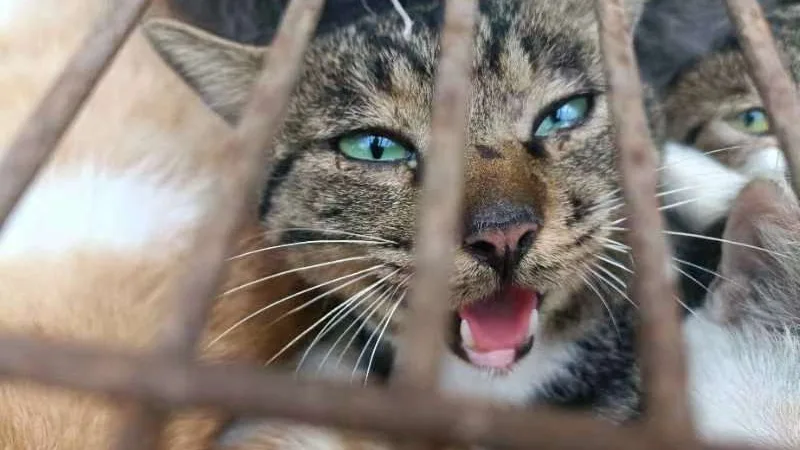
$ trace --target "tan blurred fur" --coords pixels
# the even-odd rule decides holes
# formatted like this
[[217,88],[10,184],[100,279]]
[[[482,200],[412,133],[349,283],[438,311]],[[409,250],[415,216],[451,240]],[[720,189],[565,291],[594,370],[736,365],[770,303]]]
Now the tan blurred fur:
[[[220,143],[231,131],[204,108],[177,77],[168,70],[136,30],[40,176],[36,190],[26,197],[37,232],[31,231],[30,222],[8,222],[0,240],[0,331],[24,333],[46,339],[76,341],[113,349],[144,351],[154,348],[155,341],[174,308],[172,296],[190,253],[191,240],[198,221],[211,216],[216,186],[225,181],[219,162],[236,156],[220,154]],[[0,150],[4,148],[74,51],[92,23],[112,3],[101,0],[3,1],[0,6],[10,12],[10,20],[0,23]],[[109,448],[124,416],[123,405],[99,397],[8,381],[0,386],[0,448],[20,450],[88,450]],[[118,222],[100,223],[92,220],[105,217],[89,203],[85,226],[98,226],[98,237],[69,227],[73,220],[61,207],[102,200],[118,193],[111,188],[115,181],[124,180],[121,195],[141,181],[162,195],[152,201],[172,201],[177,211],[167,210],[142,219],[151,222],[156,232],[147,235],[138,243],[119,236],[120,246],[101,236],[110,226],[119,225],[121,233],[135,228],[136,217],[119,216]],[[250,321],[210,348],[200,347],[205,359],[263,362],[287,342],[274,336],[292,336],[305,316],[296,314],[268,329],[265,325],[295,305],[290,303]],[[296,284],[289,276],[226,296],[216,304],[206,336],[206,342],[246,315],[294,290]],[[209,448],[221,424],[209,416],[193,416],[197,419],[171,423],[165,447],[185,450]],[[270,252],[235,261],[225,285],[231,288],[278,271],[279,265]],[[256,221],[252,220],[236,249],[241,252],[263,247]],[[68,190],[86,188],[98,197],[77,198],[39,195],[53,194],[52,183]],[[132,196],[142,204],[122,205],[121,212],[141,210],[150,199]],[[165,224],[177,224],[176,228],[158,228]]]

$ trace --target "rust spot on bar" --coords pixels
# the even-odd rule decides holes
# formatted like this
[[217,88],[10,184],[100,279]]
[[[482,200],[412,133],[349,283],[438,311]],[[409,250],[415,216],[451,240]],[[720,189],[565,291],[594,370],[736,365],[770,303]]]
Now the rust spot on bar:
[[466,144],[467,122],[473,52],[473,34],[477,5],[475,0],[448,0],[446,4],[444,27],[441,39],[442,50],[437,72],[430,148],[419,208],[420,213],[416,243],[415,276],[409,308],[408,326],[403,332],[393,383],[427,389],[435,388],[439,373],[439,362],[445,342],[444,335],[445,318],[449,308],[450,291],[448,282],[453,268],[453,252],[456,241],[461,204],[463,177],[463,157]]
[[[324,0],[292,0],[288,6],[275,38],[270,47],[270,57],[247,105],[234,135],[225,143],[224,158],[219,161],[220,173],[226,177],[219,180],[219,204],[212,209],[218,212],[200,228],[194,242],[193,257],[188,261],[185,273],[176,293],[176,312],[167,325],[159,343],[158,354],[182,360],[189,360],[194,357],[195,347],[202,333],[217,290],[225,272],[225,261],[246,215],[251,213],[257,202],[258,185],[272,163],[273,155],[268,149],[282,123],[291,93],[300,74],[304,54],[319,19]],[[141,441],[153,442],[161,430],[158,420],[154,420],[147,415],[163,415],[152,409],[144,409],[136,413],[129,428],[123,431],[118,442],[118,450],[133,450],[141,448]]]
[[51,86],[32,114],[24,123],[15,138],[0,159],[0,233],[7,218],[29,185],[46,162],[84,103],[147,7],[149,0],[119,1],[117,7],[109,9],[109,15],[98,20],[55,82]]
[[769,26],[757,1],[753,0],[725,0],[728,12],[738,32],[742,48],[750,69],[750,73],[767,110],[770,122],[788,162],[794,191],[800,197],[800,125],[800,107],[795,86],[791,78],[787,73],[777,49]]
[[692,428],[687,395],[686,363],[683,352],[683,342],[677,304],[672,297],[676,290],[668,278],[666,243],[662,233],[662,221],[656,197],[657,175],[657,155],[653,147],[643,105],[643,91],[632,49],[632,41],[626,19],[624,0],[596,0],[597,15],[600,22],[600,39],[610,91],[609,100],[617,131],[616,141],[619,151],[619,162],[629,227],[628,235],[637,269],[632,288],[633,298],[638,301],[641,320],[639,343],[647,412],[661,431],[669,433],[669,439],[679,441],[690,438]]

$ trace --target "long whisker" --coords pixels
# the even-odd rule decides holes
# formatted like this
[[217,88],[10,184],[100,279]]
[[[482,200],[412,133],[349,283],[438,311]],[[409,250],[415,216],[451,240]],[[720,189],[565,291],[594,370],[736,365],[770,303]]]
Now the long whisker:
[[736,284],[739,284],[733,280],[724,276],[718,272],[714,271],[693,263],[680,259],[676,257],[672,257],[673,260],[679,263],[696,269],[715,276],[726,281]]
[[591,263],[593,267],[598,269],[611,279],[616,282],[619,288],[623,290],[627,289],[627,284],[617,276],[611,272],[601,265],[596,263]]
[[[264,365],[268,365],[272,363],[309,333],[325,322],[342,307],[345,307],[355,301],[363,295],[381,284],[393,275],[397,273],[400,269],[397,270],[382,278],[360,291],[349,299],[331,310],[287,344],[269,360]],[[308,305],[303,305],[304,307]]]
[[293,273],[339,264],[352,261],[356,261],[370,259],[368,256],[359,256],[357,257],[351,257],[323,263],[320,263],[288,270],[274,274],[252,281],[231,289],[223,293],[222,296],[224,296],[232,294],[269,280]]
[[[365,316],[375,311],[390,298],[393,290],[397,291],[397,286],[393,287],[389,286],[386,290],[361,311],[357,317],[353,319],[347,327],[341,332],[337,338],[329,347],[327,352],[317,366],[316,373],[319,374],[332,354],[336,349],[344,337],[348,335],[351,330],[359,323],[361,323]],[[358,331],[353,335],[353,339],[358,336]],[[340,363],[337,363],[335,367],[339,367]]]
[[[381,299],[393,287],[389,286],[386,290],[381,289],[381,285],[372,290],[359,300],[352,302],[345,301],[335,309],[339,309],[339,312],[329,319],[326,324],[316,335],[312,342],[308,345],[296,367],[295,371],[299,372],[305,361],[312,350],[319,341],[360,306],[369,301],[375,294],[379,294],[376,300],[370,306]],[[350,303],[350,307],[340,307],[346,303]],[[351,321],[351,327],[355,321]]]
[[633,306],[638,309],[638,305],[629,298],[628,295],[613,283],[597,272],[590,268],[588,268],[589,272],[596,278],[600,281],[604,283],[615,291],[619,294],[625,299]]
[[368,363],[364,379],[364,385],[366,385],[369,377],[376,353],[380,343],[391,321],[391,320],[397,309],[402,302],[405,296],[405,292],[395,303],[388,315],[380,332],[376,340],[371,353]]
[[615,329],[619,339],[621,339],[621,333],[614,315],[609,305],[602,295],[597,287],[587,278],[582,274],[579,275],[584,282],[596,295],[603,305],[606,310]]
[[272,246],[258,249],[250,251],[228,258],[228,261],[238,260],[249,256],[273,250],[313,244],[349,244],[372,245],[386,245],[386,243],[381,241],[353,240],[314,240],[310,241],[296,242]]
[[[698,148],[697,150],[705,155],[712,155],[717,153],[739,149],[745,147],[742,145],[733,145],[735,146],[725,147],[709,151],[700,151]],[[666,164],[661,166],[656,169],[656,171],[661,171],[667,168],[677,166],[684,162],[688,161],[691,158],[682,158],[670,164]]]
[[[766,249],[762,247],[735,241],[696,234],[669,230],[661,231],[665,234],[674,236],[694,238],[704,240],[723,243],[752,249],[764,252],[777,257],[786,258],[791,258],[789,255],[783,254]],[[620,231],[627,232],[629,229],[622,227],[603,227],[609,231]]]
[[[659,207],[658,210],[661,211],[665,211],[683,206],[689,204],[694,203],[700,200],[700,197],[695,197],[697,198],[688,199],[665,205]],[[626,217],[622,217],[610,223],[610,225],[617,225],[629,219]]]
[[381,308],[383,304],[395,295],[399,290],[412,276],[408,275],[390,292],[388,296],[383,296],[367,309],[365,309],[347,329],[343,331],[337,340],[331,347],[318,368],[320,371],[322,366],[337,346],[339,341],[348,334],[351,327],[360,322],[360,324],[342,350],[339,354],[336,363],[336,367],[339,367],[347,351],[352,345],[359,334],[367,324],[374,314]]
[[[288,301],[303,294],[317,289],[324,286],[364,274],[353,281],[356,281],[366,277],[372,272],[386,266],[383,264],[379,264],[363,270],[321,283],[292,294],[259,309],[240,320],[227,329],[208,344],[206,348],[210,347],[233,331],[237,328],[253,318],[263,313],[272,308]],[[336,289],[325,292],[322,296],[328,295],[336,290]],[[338,289],[347,285],[347,284],[337,287]],[[315,298],[306,303],[314,302]]]
[[606,263],[610,264],[630,274],[634,274],[634,271],[633,271],[624,265],[618,262],[598,254],[597,258],[602,261]]
[[335,308],[334,310],[339,309],[339,312],[329,319],[326,324],[317,334],[305,351],[296,367],[296,371],[299,371],[313,348],[318,342],[353,311],[360,305],[364,303],[368,300],[376,293],[383,282],[400,271],[401,269],[396,270],[366,289],[358,293]]
[[262,234],[268,235],[290,231],[310,231],[331,234],[336,234],[364,238],[370,240],[381,241],[390,244],[397,244],[397,242],[380,237],[355,233],[346,231],[331,229],[326,229],[303,227],[294,227],[292,228],[274,229],[266,231]]
[[697,316],[696,312],[689,308],[687,304],[684,303],[677,295],[673,295],[673,299],[688,312],[694,316]]

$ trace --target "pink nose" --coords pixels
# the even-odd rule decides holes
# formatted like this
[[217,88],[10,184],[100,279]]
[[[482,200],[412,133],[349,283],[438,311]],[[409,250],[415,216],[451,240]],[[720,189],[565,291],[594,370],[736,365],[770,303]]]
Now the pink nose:
[[535,239],[539,226],[534,223],[520,223],[500,229],[495,228],[482,231],[467,237],[464,242],[466,250],[481,259],[492,265],[503,263],[511,255],[522,255],[529,249]]

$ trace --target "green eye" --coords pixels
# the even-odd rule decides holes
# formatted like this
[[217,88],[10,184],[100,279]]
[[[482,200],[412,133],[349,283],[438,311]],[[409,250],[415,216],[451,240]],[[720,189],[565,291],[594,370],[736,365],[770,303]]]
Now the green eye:
[[358,133],[340,139],[337,144],[339,151],[347,157],[357,160],[375,162],[382,162],[389,163],[409,160],[415,156],[415,152],[410,149],[405,145],[400,143],[396,140],[379,134],[363,133]]
[[539,137],[548,137],[561,130],[573,128],[578,125],[588,116],[591,106],[592,97],[588,95],[583,95],[562,101],[552,106],[547,114],[542,118],[538,122],[535,129],[534,136]]
[[727,121],[734,127],[749,134],[760,135],[766,134],[770,132],[770,127],[766,112],[761,108],[753,108],[735,115]]

